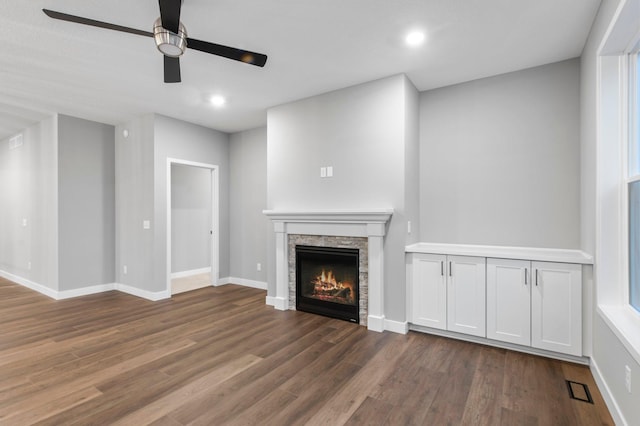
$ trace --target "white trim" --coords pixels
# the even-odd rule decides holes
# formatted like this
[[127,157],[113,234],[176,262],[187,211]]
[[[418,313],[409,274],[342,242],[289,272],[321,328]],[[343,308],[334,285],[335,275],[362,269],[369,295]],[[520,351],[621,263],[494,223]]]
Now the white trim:
[[343,222],[351,223],[355,222],[386,223],[390,218],[394,210],[390,208],[382,208],[378,209],[340,210],[295,211],[277,210],[262,210],[264,214],[274,221],[279,221],[294,222],[298,221],[307,222]]
[[402,334],[407,334],[409,330],[409,325],[407,321],[402,322],[390,320],[385,318],[384,321],[384,329],[391,332]]
[[204,268],[196,269],[178,272],[171,273],[171,279],[183,278],[206,273],[210,273],[211,271],[211,267],[206,267]]
[[166,213],[167,220],[166,227],[167,231],[166,238],[167,246],[166,263],[166,292],[171,295],[171,192],[171,164],[177,164],[203,168],[211,170],[212,231],[211,262],[211,284],[215,286],[219,280],[219,258],[220,242],[219,235],[220,231],[219,220],[219,166],[210,164],[178,159],[167,157],[166,178],[167,183],[166,194]]
[[367,321],[367,326],[368,330],[372,331],[381,332],[385,330],[385,319],[384,315],[379,316],[369,315],[368,314]]
[[590,364],[590,368],[592,375],[610,413],[616,425],[628,425],[623,415],[621,410],[614,397],[597,364],[596,360],[592,358]]
[[638,332],[638,326],[640,323],[640,315],[628,304],[624,306],[609,306],[599,305],[597,308],[597,313],[603,320],[623,345],[635,361],[640,365],[640,335]]
[[264,214],[272,220],[275,234],[276,284],[276,296],[266,302],[272,302],[275,308],[281,310],[293,309],[289,304],[289,251],[288,238],[289,234],[315,235],[357,237],[366,237],[368,241],[368,301],[367,305],[368,315],[367,326],[369,330],[382,332],[384,328],[384,239],[386,232],[386,226],[393,213],[393,209],[385,208],[380,209],[358,210],[293,211],[263,210]]
[[409,330],[451,338],[485,345],[495,347],[551,358],[585,365],[589,365],[590,361],[589,357],[580,357],[532,347],[503,342],[476,336],[428,327],[413,324],[409,324]]
[[485,257],[490,258],[513,259],[521,259],[537,261],[585,264],[594,264],[593,256],[592,256],[580,250],[548,248],[522,247],[481,245],[453,244],[431,243],[422,242],[406,246],[405,251],[409,253],[422,253]]
[[74,289],[61,291],[57,293],[56,299],[58,300],[69,299],[88,295],[95,294],[116,290],[116,283],[106,284],[96,285]]
[[62,300],[110,291],[117,290],[132,295],[154,301],[165,299],[170,297],[170,293],[165,291],[157,292],[152,292],[123,284],[113,283],[89,286],[76,289],[57,291],[51,289],[45,286],[7,272],[0,270],[0,276],[15,283],[40,293],[55,300]]
[[10,273],[5,271],[0,270],[0,276],[8,280],[38,292],[53,299],[58,299],[58,291],[38,283],[36,283],[27,279]]
[[271,306],[272,306],[277,310],[285,311],[288,310],[288,298],[276,297],[271,296],[267,296],[266,299],[266,305]]
[[115,285],[115,289],[122,292],[135,296],[140,297],[152,301],[157,301],[170,298],[171,294],[169,290],[166,290],[158,292],[154,292],[133,287],[129,285],[116,283]]
[[217,286],[232,284],[264,290],[267,290],[267,282],[253,280],[234,277],[225,277],[218,280]]

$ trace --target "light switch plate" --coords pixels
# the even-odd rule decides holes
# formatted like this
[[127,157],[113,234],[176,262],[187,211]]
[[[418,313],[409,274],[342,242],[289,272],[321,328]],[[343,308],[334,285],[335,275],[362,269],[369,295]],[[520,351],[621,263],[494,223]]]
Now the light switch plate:
[[143,223],[143,229],[150,229],[150,221],[148,220],[144,220]]

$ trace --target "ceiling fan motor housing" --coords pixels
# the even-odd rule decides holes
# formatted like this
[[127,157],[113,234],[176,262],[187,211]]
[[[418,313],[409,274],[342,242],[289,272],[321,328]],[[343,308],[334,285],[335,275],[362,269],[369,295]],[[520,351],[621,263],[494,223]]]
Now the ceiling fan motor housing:
[[186,29],[181,23],[179,24],[178,33],[174,33],[168,30],[163,27],[161,18],[158,18],[154,24],[154,31],[153,29],[154,39],[157,47],[165,56],[172,57],[180,57],[184,52],[187,47],[187,34]]

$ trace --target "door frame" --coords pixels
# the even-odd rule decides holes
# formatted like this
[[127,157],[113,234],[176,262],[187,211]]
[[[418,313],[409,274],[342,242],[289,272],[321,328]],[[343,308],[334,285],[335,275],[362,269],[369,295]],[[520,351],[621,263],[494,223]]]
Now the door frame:
[[172,249],[171,232],[172,228],[171,205],[171,191],[172,187],[171,174],[171,166],[175,164],[203,168],[211,171],[211,232],[211,283],[212,286],[217,286],[219,279],[219,166],[211,164],[191,161],[173,158],[167,158],[167,192],[166,196],[167,202],[167,257],[166,274],[167,276],[166,289],[169,295],[171,295],[171,271]]

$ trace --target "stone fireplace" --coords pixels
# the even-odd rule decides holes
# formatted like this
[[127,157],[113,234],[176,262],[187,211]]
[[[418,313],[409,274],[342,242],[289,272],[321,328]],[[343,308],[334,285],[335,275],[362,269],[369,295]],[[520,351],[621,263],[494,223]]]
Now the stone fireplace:
[[296,246],[328,247],[358,250],[359,255],[358,274],[359,285],[358,306],[359,323],[375,331],[384,331],[384,307],[383,303],[384,287],[384,259],[383,244],[386,231],[386,225],[393,213],[391,208],[369,211],[331,211],[307,212],[263,211],[273,221],[276,238],[276,293],[267,297],[267,303],[280,310],[296,309]]

